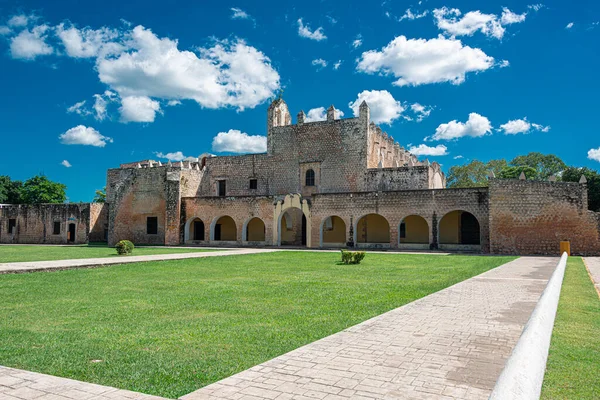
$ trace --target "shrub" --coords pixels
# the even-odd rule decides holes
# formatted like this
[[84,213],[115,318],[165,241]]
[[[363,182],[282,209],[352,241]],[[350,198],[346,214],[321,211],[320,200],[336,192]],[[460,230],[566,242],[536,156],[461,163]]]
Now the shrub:
[[134,244],[131,241],[127,240],[122,240],[117,243],[115,247],[119,255],[126,255],[131,254],[134,248]]
[[342,262],[345,264],[359,264],[363,260],[365,256],[365,252],[363,251],[353,251],[341,250],[341,254]]

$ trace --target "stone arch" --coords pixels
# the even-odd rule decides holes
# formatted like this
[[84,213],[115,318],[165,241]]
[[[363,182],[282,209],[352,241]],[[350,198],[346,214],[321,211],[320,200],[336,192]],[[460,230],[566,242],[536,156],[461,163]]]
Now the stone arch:
[[398,229],[398,241],[399,245],[427,245],[427,249],[429,246],[429,225],[426,219],[419,215],[413,214],[403,218],[400,222]]
[[206,239],[205,234],[205,226],[204,222],[201,218],[197,217],[192,217],[186,222],[184,230],[184,243],[191,241],[203,241]]
[[337,216],[330,216],[322,220],[320,228],[320,247],[345,247],[346,243],[346,224],[344,220]]
[[280,246],[281,244],[281,224],[287,210],[294,208],[300,210],[304,216],[306,235],[306,247],[312,247],[311,233],[312,231],[312,223],[310,207],[308,201],[299,194],[290,194],[275,203],[273,223],[272,229],[275,234],[273,236],[273,245]]
[[266,226],[263,220],[257,217],[252,217],[244,222],[242,233],[242,241],[247,242],[262,242],[266,241]]
[[211,223],[210,232],[210,241],[237,241],[237,227],[234,219],[227,215],[222,215],[224,216],[215,217]]
[[354,231],[354,241],[358,247],[390,247],[390,226],[388,220],[380,214],[374,213],[364,215],[356,220]]
[[472,213],[462,210],[455,210],[447,213],[440,219],[438,232],[440,245],[466,245],[479,246],[481,243],[481,226],[477,218]]

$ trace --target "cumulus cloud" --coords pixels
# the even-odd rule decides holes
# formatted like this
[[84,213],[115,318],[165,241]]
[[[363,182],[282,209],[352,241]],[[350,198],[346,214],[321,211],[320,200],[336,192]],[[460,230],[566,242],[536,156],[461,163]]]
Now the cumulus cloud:
[[424,119],[428,117],[433,109],[433,107],[429,106],[425,106],[418,103],[413,103],[410,107],[411,111],[416,115],[416,118],[417,122],[421,122]]
[[4,36],[8,35],[12,33],[12,29],[7,26],[1,25],[0,28],[0,36]]
[[404,36],[397,37],[379,51],[371,50],[363,53],[357,64],[357,70],[363,72],[371,74],[391,75],[398,79],[393,84],[399,86],[417,85],[433,83],[448,82],[457,85],[463,83],[467,73],[484,71],[494,66],[494,58],[487,55],[480,49],[462,45],[462,41],[452,38],[446,38],[440,35],[437,39],[408,39]]
[[426,10],[421,13],[413,13],[411,9],[409,7],[405,12],[399,19],[399,21],[402,21],[406,19],[409,20],[413,20],[422,18],[428,15],[429,11],[427,10]]
[[566,29],[570,29],[575,25],[573,24],[575,23],[571,22],[567,24],[565,28]]
[[247,153],[262,153],[267,151],[267,139],[265,136],[257,135],[248,135],[247,133],[237,130],[231,129],[227,132],[220,132],[213,138],[212,145],[212,150],[216,152]]
[[588,159],[600,162],[600,148],[596,149],[590,149],[587,154]]
[[409,152],[417,156],[444,156],[448,154],[446,145],[439,145],[432,147],[422,144],[418,146],[413,146],[409,148]]
[[476,113],[470,113],[467,122],[465,123],[454,120],[447,123],[441,124],[437,127],[435,134],[430,138],[426,138],[426,140],[452,140],[468,136],[471,137],[480,137],[492,133],[492,126],[489,119]]
[[59,136],[59,138],[62,144],[71,145],[86,145],[98,147],[104,147],[108,143],[112,143],[114,139],[101,135],[98,131],[91,127],[87,127],[83,125],[79,125],[68,130]]
[[328,64],[326,60],[319,58],[320,59],[315,59],[311,62],[313,66],[316,66],[318,70],[326,67]]
[[68,160],[63,160],[60,164],[67,168],[73,167],[72,166]]
[[[304,120],[306,122],[325,121],[327,118],[327,110],[323,107],[314,108],[309,110]],[[336,120],[344,116],[344,112],[340,110],[335,109],[334,115]]]
[[314,31],[311,31],[310,26],[303,23],[302,18],[297,20],[298,24],[298,32],[299,36],[313,40],[317,41],[321,41],[327,38],[325,35],[322,27],[320,27]]
[[62,43],[69,57],[78,58],[86,58],[97,57],[101,50],[108,53],[116,53],[124,48],[117,43],[111,42],[119,37],[119,31],[104,27],[100,29],[96,30],[88,28],[79,29],[73,26],[66,27],[64,22],[56,27],[56,34]]
[[527,117],[522,119],[511,120],[504,124],[500,125],[500,130],[507,134],[517,134],[522,133],[526,134],[531,132],[532,130],[544,132],[548,132],[550,130],[550,126],[545,126],[527,121]]
[[116,94],[108,90],[107,90],[102,94],[94,94],[95,101],[93,106],[95,113],[95,118],[100,121],[105,119],[107,115],[107,107],[110,102],[116,101]]
[[22,30],[19,34],[11,39],[10,46],[10,52],[12,57],[16,59],[29,60],[33,60],[39,56],[52,54],[54,51],[53,47],[46,43],[47,37],[48,37],[47,33],[50,28],[46,25],[39,25],[30,30],[26,29]]
[[119,109],[121,116],[121,122],[154,122],[155,118],[157,112],[161,112],[160,103],[146,96],[128,96],[121,99],[121,106]]
[[15,15],[10,18],[7,23],[8,26],[18,28],[27,26],[30,20],[35,19],[35,17],[22,14],[20,15]]
[[183,161],[189,158],[184,155],[181,151],[177,151],[175,152],[171,152],[167,153],[157,152],[154,153],[157,157],[167,159],[171,161]]
[[390,124],[399,117],[404,110],[404,108],[400,101],[395,100],[391,93],[385,90],[366,90],[358,94],[357,98],[354,102],[350,102],[349,106],[353,111],[354,116],[358,118],[360,104],[364,101],[366,101],[370,109],[370,114],[371,120],[375,123]]
[[478,31],[491,38],[502,39],[505,33],[504,26],[525,21],[527,13],[517,14],[504,7],[501,15],[491,14],[485,14],[478,10],[469,12],[463,15],[459,9],[443,7],[432,11],[438,28],[447,34],[453,36],[470,36]]

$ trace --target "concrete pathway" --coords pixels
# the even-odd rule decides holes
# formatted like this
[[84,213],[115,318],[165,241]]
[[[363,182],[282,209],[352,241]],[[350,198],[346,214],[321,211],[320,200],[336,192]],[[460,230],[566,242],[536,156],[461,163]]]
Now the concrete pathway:
[[63,378],[5,367],[0,366],[0,399],[5,400],[28,400],[32,399],[41,400],[134,400],[161,400],[162,398],[125,390]]
[[600,297],[600,257],[584,257],[584,261],[592,278],[594,284]]
[[298,349],[182,397],[183,400],[216,399],[245,400],[274,399],[280,400],[291,399],[487,399],[559,259],[556,258],[528,257],[518,259],[495,269]]
[[273,252],[278,250],[273,249],[242,248],[238,249],[231,249],[219,251],[188,253],[164,254],[136,256],[129,256],[79,259],[48,261],[17,262],[11,263],[0,263],[0,274],[5,273],[13,273],[56,270],[62,270],[76,268],[82,268],[149,261],[178,260],[185,259],[249,254]]

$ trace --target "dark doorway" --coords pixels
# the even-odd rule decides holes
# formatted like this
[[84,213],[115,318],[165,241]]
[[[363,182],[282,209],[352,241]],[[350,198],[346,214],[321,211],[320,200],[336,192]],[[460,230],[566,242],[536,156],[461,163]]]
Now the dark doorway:
[[461,215],[461,221],[460,219],[461,226],[460,230],[461,236],[461,244],[480,245],[480,227],[476,217],[472,214],[464,211]]
[[193,240],[205,240],[204,223],[201,221],[194,221],[194,231]]
[[306,218],[304,214],[302,216],[302,226],[301,231],[302,237],[301,244],[304,246],[306,246],[307,242],[307,233]]
[[75,242],[76,230],[76,226],[74,223],[70,223],[69,225],[68,234],[68,242],[74,243]]
[[215,225],[214,234],[214,240],[216,241],[220,241],[221,239],[221,224],[217,224]]

